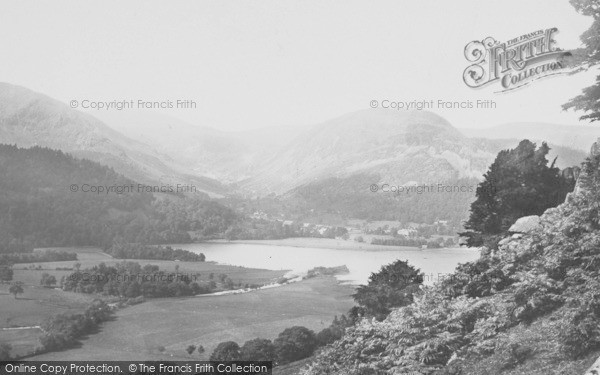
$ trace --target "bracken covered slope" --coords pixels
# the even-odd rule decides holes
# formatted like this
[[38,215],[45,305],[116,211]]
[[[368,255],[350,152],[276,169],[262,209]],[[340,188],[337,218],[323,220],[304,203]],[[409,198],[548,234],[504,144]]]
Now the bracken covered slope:
[[314,362],[303,370],[303,374],[513,374],[584,374],[596,359],[600,351],[600,147],[596,143],[578,181],[576,188],[560,206],[547,210],[538,220],[526,219],[529,225],[514,228],[514,233],[502,241],[499,250],[492,253],[484,250],[479,261],[459,266],[454,275],[430,288],[424,289],[412,305],[395,310],[382,322],[364,320],[348,330],[342,339],[320,351]]

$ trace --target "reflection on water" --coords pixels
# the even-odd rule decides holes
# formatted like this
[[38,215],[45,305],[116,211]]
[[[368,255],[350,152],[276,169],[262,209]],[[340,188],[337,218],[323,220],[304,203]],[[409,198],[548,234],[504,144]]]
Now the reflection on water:
[[405,260],[425,273],[425,284],[431,284],[438,279],[452,272],[458,264],[478,259],[480,253],[476,250],[463,248],[447,249],[415,250],[385,250],[381,251],[355,250],[340,250],[320,248],[309,248],[285,246],[274,246],[258,244],[220,243],[203,244],[172,245],[180,248],[195,252],[205,253],[207,261],[214,261],[222,264],[274,270],[290,270],[287,276],[297,276],[305,274],[308,270],[318,266],[331,267],[335,266],[346,265],[350,272],[346,274],[337,276],[339,280],[355,284],[366,284],[370,274],[379,270],[382,266],[393,262],[398,259]]

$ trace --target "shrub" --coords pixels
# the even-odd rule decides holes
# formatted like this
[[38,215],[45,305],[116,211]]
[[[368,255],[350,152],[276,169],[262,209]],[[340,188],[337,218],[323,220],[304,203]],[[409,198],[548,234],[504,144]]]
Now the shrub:
[[517,343],[511,343],[506,349],[504,353],[504,364],[502,368],[504,370],[513,368],[524,362],[533,355],[533,349],[521,345]]
[[233,361],[240,360],[240,349],[239,345],[235,342],[231,341],[226,341],[228,342],[223,342],[218,345],[210,356],[210,361]]
[[275,352],[278,364],[284,364],[306,358],[312,355],[317,345],[317,340],[314,332],[305,327],[299,326],[296,326],[286,329],[278,335],[278,337],[274,340]]
[[384,318],[388,315],[392,308],[404,306],[410,304],[413,300],[413,295],[419,288],[423,281],[423,276],[421,272],[407,263],[406,261],[398,260],[395,262],[384,266],[376,273],[370,274],[368,285],[358,287],[356,292],[353,296],[356,302],[362,307],[367,315],[375,317],[380,320]]
[[194,345],[190,345],[186,348],[186,352],[190,355],[196,350],[196,346]]
[[574,359],[579,358],[600,347],[600,316],[589,309],[589,306],[584,305],[578,309],[569,313],[566,319],[568,323],[559,334],[559,339],[561,343],[561,351],[568,357]]
[[341,338],[342,335],[335,331],[330,327],[329,327],[320,331],[316,336],[318,345],[320,346],[324,346],[334,342],[335,341]]
[[275,348],[271,340],[266,339],[256,338],[257,339],[250,340],[244,343],[240,350],[241,360],[250,361],[273,361],[275,358]]

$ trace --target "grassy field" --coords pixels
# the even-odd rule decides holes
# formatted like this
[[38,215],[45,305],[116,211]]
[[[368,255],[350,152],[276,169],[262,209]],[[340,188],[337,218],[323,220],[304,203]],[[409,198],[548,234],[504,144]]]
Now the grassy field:
[[[339,284],[334,278],[316,278],[275,288],[253,291],[248,293],[235,295],[194,297],[178,299],[156,299],[118,311],[115,320],[104,324],[100,332],[84,340],[81,347],[61,352],[42,354],[29,359],[34,360],[58,360],[66,358],[73,360],[114,360],[171,358],[176,359],[206,359],[219,342],[231,340],[240,343],[258,337],[273,339],[286,328],[299,325],[318,331],[328,326],[335,315],[346,313],[353,304],[352,297],[353,289]],[[202,345],[206,350],[205,355],[187,355],[184,350],[189,344]]]
[[[39,326],[45,318],[61,313],[78,312],[83,311],[88,304],[100,296],[68,292],[64,292],[60,289],[44,288],[39,285],[42,273],[48,273],[56,277],[59,282],[61,277],[69,275],[72,271],[66,270],[57,270],[57,268],[72,268],[75,263],[80,263],[82,268],[92,267],[102,262],[111,265],[122,261],[111,257],[100,250],[95,248],[73,248],[59,250],[76,252],[78,256],[78,261],[52,262],[43,262],[28,264],[15,264],[13,281],[22,281],[25,285],[25,292],[16,299],[8,293],[8,284],[0,285],[0,343],[9,343],[13,348],[12,355],[23,355],[31,353],[38,344],[38,338],[41,333],[40,329],[22,330],[4,330],[10,327],[26,327]],[[275,271],[220,265],[210,262],[184,262],[144,260],[131,260],[142,264],[154,264],[167,271],[174,271],[176,266],[180,267],[178,272],[198,275],[199,280],[208,280],[210,273],[217,275],[222,273],[227,275],[235,282],[254,284],[268,284],[284,275],[286,271]],[[179,300],[168,299],[160,301],[167,304],[175,303]]]
[[[260,269],[254,269],[235,266],[217,264],[209,261],[205,262],[184,262],[161,260],[145,260],[133,259],[128,261],[136,262],[142,265],[150,264],[159,266],[161,270],[175,272],[175,266],[179,268],[179,273],[198,275],[198,280],[208,280],[210,273],[217,275],[222,273],[227,275],[235,282],[254,284],[266,284],[284,275],[286,271],[275,271]],[[112,265],[125,261],[121,259],[115,259],[96,248],[64,248],[59,250],[76,252],[79,260],[73,261],[51,262],[43,262],[27,264],[18,264],[14,266],[14,280],[21,281],[29,285],[38,285],[43,272],[55,275],[58,281],[64,275],[69,275],[72,271],[57,270],[57,268],[72,268],[75,263],[80,263],[82,269],[92,267],[101,263]],[[42,269],[35,269],[40,265]],[[32,265],[34,269],[30,269]]]

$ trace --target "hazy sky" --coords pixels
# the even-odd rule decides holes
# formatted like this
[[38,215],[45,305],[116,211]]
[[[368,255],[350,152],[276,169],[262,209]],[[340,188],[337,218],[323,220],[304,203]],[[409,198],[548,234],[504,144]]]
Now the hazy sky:
[[594,81],[591,75],[547,78],[515,92],[495,94],[499,86],[473,90],[462,82],[462,73],[468,65],[462,52],[468,42],[490,36],[503,41],[540,29],[556,27],[560,30],[555,38],[559,47],[566,49],[580,46],[579,35],[590,26],[591,20],[577,14],[567,0],[551,0],[359,1],[290,1],[286,0],[260,1],[197,0],[181,1],[2,1],[0,5],[0,80],[42,92],[67,103],[72,100],[165,100],[192,99],[199,105],[195,110],[167,110],[163,112],[196,124],[227,130],[236,130],[268,126],[314,124],[351,111],[368,108],[371,100],[441,100],[454,101],[492,99],[499,104],[496,110],[455,110],[437,111],[458,127],[477,127],[515,121],[539,121],[576,124],[578,114],[561,112],[560,105]]

